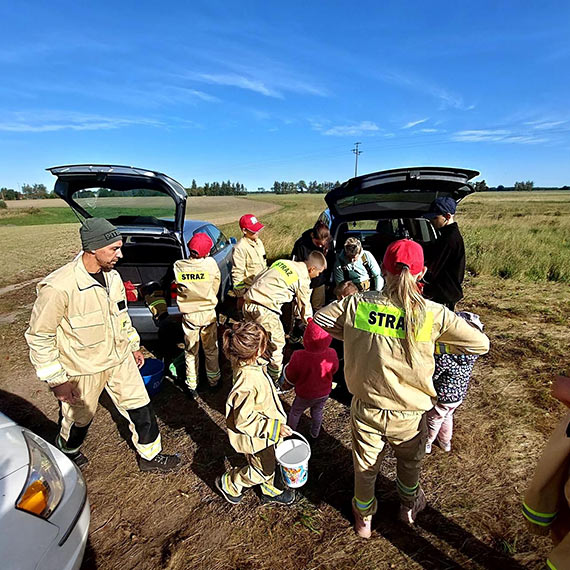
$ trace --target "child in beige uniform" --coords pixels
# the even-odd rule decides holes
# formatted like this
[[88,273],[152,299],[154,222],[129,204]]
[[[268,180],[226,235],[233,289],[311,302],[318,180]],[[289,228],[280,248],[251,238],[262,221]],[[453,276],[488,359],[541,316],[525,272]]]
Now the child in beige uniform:
[[254,322],[242,322],[224,332],[224,353],[232,363],[234,374],[234,383],[226,401],[226,421],[230,442],[233,448],[246,456],[248,465],[242,468],[234,467],[216,479],[216,486],[224,498],[233,505],[241,501],[244,490],[260,484],[262,503],[291,504],[295,498],[294,491],[278,489],[274,484],[276,463],[275,456],[275,446],[281,437],[287,437],[293,433],[286,423],[286,416],[272,381],[265,371],[262,363],[258,361],[266,351],[268,342],[267,334],[261,325]]
[[201,340],[205,356],[206,371],[209,385],[212,390],[221,386],[218,354],[217,325],[215,308],[218,302],[217,295],[220,286],[221,276],[216,261],[208,256],[213,244],[209,236],[203,233],[196,233],[188,243],[191,259],[177,260],[174,265],[174,270],[177,287],[177,302],[183,317],[183,326],[185,341],[186,378],[187,394],[192,399],[196,397],[199,364],[198,355],[200,339]]

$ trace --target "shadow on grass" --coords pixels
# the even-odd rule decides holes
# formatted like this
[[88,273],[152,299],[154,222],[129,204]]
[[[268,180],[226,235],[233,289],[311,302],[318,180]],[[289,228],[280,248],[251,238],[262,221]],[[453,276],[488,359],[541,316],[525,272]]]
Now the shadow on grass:
[[[343,517],[352,522],[351,501],[353,493],[353,472],[351,451],[322,429],[318,439],[313,445],[309,471],[309,484],[301,489],[302,495],[317,507],[322,503],[326,503],[341,513]],[[398,521],[399,501],[394,482],[381,474],[377,478],[376,494],[379,504],[378,513],[372,518],[373,530],[425,569],[460,568],[461,564],[439,549],[412,527]],[[524,567],[508,556],[490,547],[428,504],[427,508],[417,517],[416,526],[423,531],[446,543],[470,561],[486,569],[521,569]],[[301,430],[308,430],[309,420],[305,415],[300,423]]]

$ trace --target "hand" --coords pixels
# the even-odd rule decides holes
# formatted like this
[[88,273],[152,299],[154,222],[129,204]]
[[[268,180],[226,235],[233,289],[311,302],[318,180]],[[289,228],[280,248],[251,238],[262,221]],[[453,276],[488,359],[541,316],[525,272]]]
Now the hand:
[[570,408],[570,377],[562,376],[556,376],[552,385],[551,390],[552,396],[560,401],[565,405]]
[[284,438],[292,435],[293,431],[287,424],[282,424],[280,430],[280,437]]
[[144,365],[145,359],[141,351],[139,350],[133,352],[133,356],[137,365],[139,369]]
[[51,389],[54,394],[59,401],[72,405],[78,403],[81,399],[81,394],[77,386],[68,381],[64,383],[53,387]]

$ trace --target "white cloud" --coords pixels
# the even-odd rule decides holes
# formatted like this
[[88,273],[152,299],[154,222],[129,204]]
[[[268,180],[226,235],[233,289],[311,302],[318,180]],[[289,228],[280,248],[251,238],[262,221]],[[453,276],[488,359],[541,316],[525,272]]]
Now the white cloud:
[[481,130],[465,130],[454,133],[451,138],[456,141],[461,142],[494,142],[505,143],[528,144],[535,144],[549,141],[543,137],[537,137],[533,135],[523,135],[515,133],[505,129],[483,129]]
[[341,125],[332,127],[325,130],[318,129],[325,135],[330,136],[355,136],[373,133],[379,131],[380,129],[374,122],[368,121],[363,121],[358,124],[348,125]]
[[212,84],[238,87],[239,88],[252,91],[270,97],[283,98],[282,94],[275,90],[269,87],[262,81],[256,79],[252,79],[241,75],[231,73],[229,74],[203,74],[205,73],[196,75],[196,78]]
[[414,121],[412,121],[407,123],[403,126],[400,128],[404,129],[408,129],[413,127],[424,123],[428,121],[429,117],[418,120]]
[[81,131],[108,130],[137,125],[143,125],[155,127],[164,126],[161,122],[155,120],[143,118],[128,118],[112,117],[71,112],[53,111],[45,111],[28,113],[24,112],[15,113],[11,119],[0,122],[0,131],[7,132],[49,132],[66,130]]
[[549,130],[565,124],[569,121],[563,120],[550,121],[542,120],[538,120],[536,121],[529,121],[524,124],[531,126],[531,128],[538,130]]
[[424,128],[420,129],[420,132],[425,133],[434,133],[439,132],[439,129],[431,128]]

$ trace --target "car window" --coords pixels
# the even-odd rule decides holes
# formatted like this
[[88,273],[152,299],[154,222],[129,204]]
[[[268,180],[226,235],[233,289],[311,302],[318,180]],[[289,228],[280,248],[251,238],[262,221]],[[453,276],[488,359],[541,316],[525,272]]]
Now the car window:
[[215,226],[211,225],[207,225],[204,229],[208,234],[211,238],[214,244],[211,251],[211,256],[226,248],[229,242],[225,235]]

